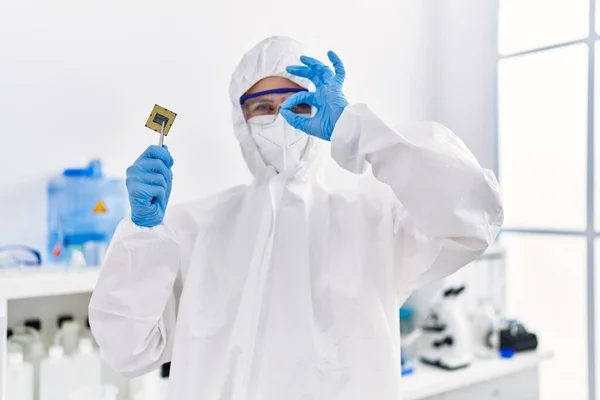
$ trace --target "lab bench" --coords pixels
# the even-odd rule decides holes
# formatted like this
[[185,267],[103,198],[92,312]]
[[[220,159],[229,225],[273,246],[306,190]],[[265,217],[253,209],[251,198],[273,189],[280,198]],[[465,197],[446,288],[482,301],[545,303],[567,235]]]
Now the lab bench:
[[[451,372],[424,365],[418,364],[415,373],[402,379],[403,400],[539,400],[538,377],[538,369],[541,362],[552,356],[550,352],[537,351],[530,353],[518,355],[511,359],[476,360],[469,368]],[[6,332],[8,307],[9,302],[34,299],[42,300],[56,296],[88,296],[94,289],[99,273],[99,269],[87,268],[71,271],[58,267],[43,267],[17,271],[0,271],[0,332]],[[6,342],[4,334],[0,342],[0,400],[7,400],[4,393],[6,362]]]
[[402,378],[402,384],[403,400],[539,400],[539,366],[543,361],[552,357],[552,352],[539,350],[532,352],[519,354],[510,359],[497,358],[485,360],[476,359],[469,367],[454,371],[448,371],[418,363],[416,371],[411,375]]

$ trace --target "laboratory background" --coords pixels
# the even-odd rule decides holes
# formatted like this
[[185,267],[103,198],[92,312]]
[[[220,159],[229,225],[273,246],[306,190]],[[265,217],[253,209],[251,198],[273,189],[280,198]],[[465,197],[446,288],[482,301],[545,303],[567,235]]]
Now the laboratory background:
[[463,140],[483,167],[493,170],[500,182],[506,222],[496,243],[464,270],[415,292],[398,311],[402,348],[399,355],[404,400],[529,400],[599,400],[600,276],[600,148],[598,108],[600,5],[594,0],[456,0],[238,1],[143,1],[5,0],[0,3],[0,113],[2,140],[0,186],[0,328],[5,334],[0,342],[0,400],[163,400],[168,386],[169,364],[138,378],[128,379],[114,372],[103,362],[88,324],[87,308],[107,245],[118,222],[129,214],[124,171],[148,145],[157,143],[159,134],[144,126],[156,103],[178,114],[166,141],[175,160],[171,204],[200,198],[251,179],[232,131],[228,87],[231,74],[241,56],[256,43],[272,34],[290,36],[306,44],[315,58],[324,59],[331,48],[343,58],[347,73],[345,92],[350,102],[364,102],[386,121],[431,120],[446,125]]

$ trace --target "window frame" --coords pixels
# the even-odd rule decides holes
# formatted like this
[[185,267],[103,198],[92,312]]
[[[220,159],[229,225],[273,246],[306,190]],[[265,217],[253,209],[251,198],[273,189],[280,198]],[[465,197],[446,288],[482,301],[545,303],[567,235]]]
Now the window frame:
[[532,235],[575,236],[584,237],[586,241],[586,300],[587,350],[588,396],[589,400],[596,400],[597,389],[595,381],[597,364],[596,359],[596,306],[595,302],[596,294],[595,282],[596,278],[595,263],[595,243],[600,240],[600,228],[596,231],[595,222],[595,161],[594,157],[595,149],[595,94],[596,44],[600,42],[600,36],[596,31],[596,0],[589,0],[588,35],[584,38],[526,50],[514,53],[500,54],[499,49],[500,24],[499,19],[500,15],[499,8],[501,0],[497,4],[497,25],[495,42],[497,57],[494,89],[495,128],[493,141],[494,151],[493,167],[500,184],[503,178],[499,175],[500,169],[501,156],[499,148],[500,131],[499,110],[499,65],[502,60],[580,44],[587,44],[588,54],[588,62],[587,71],[588,77],[587,102],[586,171],[586,230],[543,229],[534,227],[520,228],[505,226],[500,233]]

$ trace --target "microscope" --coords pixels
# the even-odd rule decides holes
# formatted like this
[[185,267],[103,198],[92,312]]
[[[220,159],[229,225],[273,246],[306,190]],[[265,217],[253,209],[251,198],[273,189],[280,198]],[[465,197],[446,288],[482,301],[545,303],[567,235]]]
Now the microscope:
[[434,302],[421,326],[422,336],[422,349],[419,357],[421,362],[447,370],[456,370],[469,366],[473,359],[473,352],[472,335],[468,316],[460,300],[460,295],[465,291],[466,285],[458,285],[443,289],[440,298]]

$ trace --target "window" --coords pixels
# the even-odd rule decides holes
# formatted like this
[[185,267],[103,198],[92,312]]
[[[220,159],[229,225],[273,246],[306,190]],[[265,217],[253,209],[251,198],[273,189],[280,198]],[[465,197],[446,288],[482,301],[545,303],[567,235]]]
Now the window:
[[600,353],[600,334],[595,327],[600,319],[600,305],[595,298],[595,283],[600,284],[600,271],[596,272],[595,263],[600,267],[600,141],[596,136],[596,126],[600,126],[600,100],[596,101],[600,80],[599,44],[596,26],[600,27],[595,0],[500,0],[499,22],[498,101],[498,174],[502,189],[506,216],[500,240],[508,247],[507,266],[508,316],[520,318],[530,330],[539,333],[540,347],[554,352],[554,358],[541,366],[541,400],[576,399],[595,399],[599,394],[594,382],[600,382],[600,372],[596,366]]

